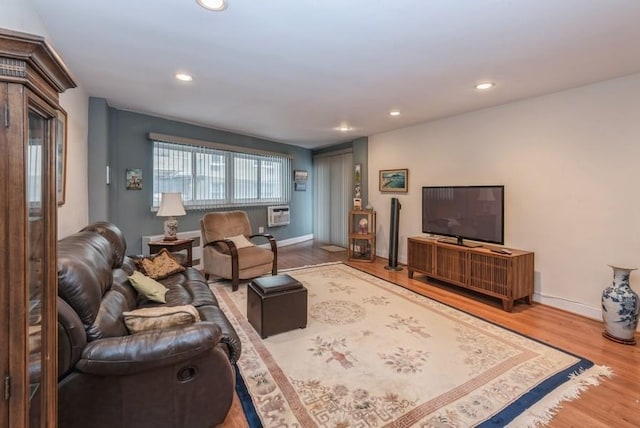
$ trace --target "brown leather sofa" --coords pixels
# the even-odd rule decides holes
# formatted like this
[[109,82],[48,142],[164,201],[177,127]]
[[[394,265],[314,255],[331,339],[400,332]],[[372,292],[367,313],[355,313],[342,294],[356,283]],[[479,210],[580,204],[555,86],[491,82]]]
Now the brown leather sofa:
[[136,267],[132,259],[126,256],[126,242],[120,230],[111,223],[101,222],[86,227],[82,231],[58,241],[58,364],[59,368],[58,391],[58,427],[75,428],[213,427],[224,420],[232,402],[235,380],[233,365],[241,353],[239,338],[198,270],[191,268],[159,281],[168,288],[165,305],[194,305],[198,310],[201,321],[184,326],[150,330],[131,335],[125,325],[122,312],[158,304],[147,300],[130,285],[128,277]]

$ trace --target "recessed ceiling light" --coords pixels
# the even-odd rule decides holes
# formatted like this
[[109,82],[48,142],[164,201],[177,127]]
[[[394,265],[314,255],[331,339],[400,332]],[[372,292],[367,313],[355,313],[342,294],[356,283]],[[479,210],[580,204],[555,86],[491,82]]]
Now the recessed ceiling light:
[[345,132],[351,131],[353,128],[346,125],[342,125],[336,128],[338,131]]
[[398,116],[400,115],[400,111],[396,110],[393,110],[389,112],[389,115],[392,116]]
[[484,82],[476,84],[475,88],[479,90],[487,90],[493,88],[495,85],[495,83],[491,82]]
[[177,73],[175,76],[176,79],[182,81],[188,82],[193,80],[193,78],[191,75],[184,73]]
[[209,10],[216,11],[221,11],[225,9],[227,5],[226,4],[226,0],[196,0],[197,3],[204,8]]

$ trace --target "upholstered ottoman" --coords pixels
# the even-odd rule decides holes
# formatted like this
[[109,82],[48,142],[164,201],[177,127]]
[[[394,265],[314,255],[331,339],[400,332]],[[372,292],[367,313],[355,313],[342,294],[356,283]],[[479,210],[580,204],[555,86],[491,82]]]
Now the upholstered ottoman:
[[307,289],[298,281],[286,274],[282,275],[267,276],[255,279],[248,285],[247,306],[247,317],[249,322],[263,339],[269,336],[298,328],[305,328],[307,323]]

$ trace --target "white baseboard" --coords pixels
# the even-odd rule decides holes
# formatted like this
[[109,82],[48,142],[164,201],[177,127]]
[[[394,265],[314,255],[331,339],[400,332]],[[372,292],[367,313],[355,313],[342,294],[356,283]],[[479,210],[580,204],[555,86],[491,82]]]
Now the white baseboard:
[[[297,244],[299,243],[308,241],[313,239],[313,234],[307,234],[309,235],[305,235],[282,240],[277,240],[277,245],[278,247],[282,247]],[[269,243],[266,243],[259,245],[262,248],[270,248],[270,244]]]
[[309,234],[301,236],[287,239],[278,241],[278,246],[287,246],[292,245],[311,240],[313,240],[314,236],[313,234]]
[[[539,303],[579,315],[598,321],[602,321],[602,311],[600,307],[596,308],[580,303],[553,296],[547,296],[543,295],[538,292],[534,292],[533,300]],[[638,325],[636,331],[640,332],[640,325]]]
[[538,292],[534,292],[533,299],[536,302],[560,309],[592,319],[602,321],[602,315],[601,308],[595,308],[591,306],[557,297],[545,295]]

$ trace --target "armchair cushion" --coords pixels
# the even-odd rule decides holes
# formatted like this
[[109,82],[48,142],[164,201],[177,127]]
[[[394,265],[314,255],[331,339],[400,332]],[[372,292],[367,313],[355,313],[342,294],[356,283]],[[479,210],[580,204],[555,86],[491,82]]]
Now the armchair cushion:
[[191,305],[181,305],[179,306],[163,306],[142,308],[131,311],[123,312],[124,321],[130,333],[134,334],[153,329],[162,329],[195,323],[200,321],[200,317],[196,308]]
[[165,278],[176,273],[184,271],[185,269],[171,254],[167,249],[164,248],[155,255],[145,258],[139,260],[139,266],[148,276],[154,279],[160,279]]
[[161,303],[166,303],[165,296],[168,290],[164,285],[136,270],[132,275],[128,277],[131,284],[137,291],[145,296],[149,300]]
[[[273,262],[274,256],[273,252],[266,250],[262,248],[253,246],[249,248],[244,248],[238,251],[239,256],[238,258],[240,271],[241,270],[249,269],[256,266],[265,265],[269,265]],[[265,270],[268,271],[269,267]]]
[[231,211],[227,212],[213,212],[205,214],[201,221],[202,235],[203,242],[209,242],[223,239],[228,236],[236,236],[241,234],[248,237],[251,233],[251,229],[248,215],[242,211]]
[[225,238],[231,240],[235,245],[237,249],[252,247],[256,245],[247,239],[244,235],[240,234],[240,235],[233,236]]

